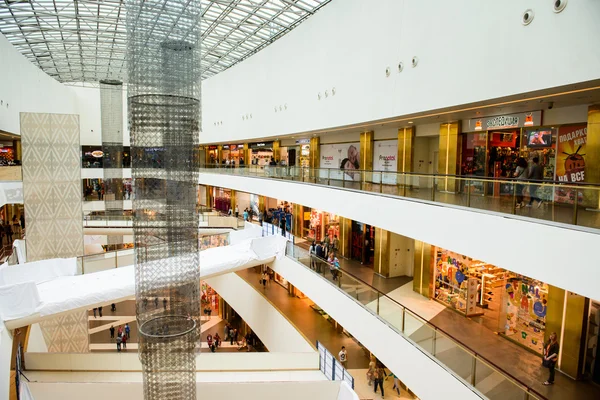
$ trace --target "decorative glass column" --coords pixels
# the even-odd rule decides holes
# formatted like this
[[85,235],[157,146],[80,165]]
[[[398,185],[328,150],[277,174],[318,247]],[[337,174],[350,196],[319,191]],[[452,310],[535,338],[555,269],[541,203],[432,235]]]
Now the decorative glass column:
[[139,354],[143,368],[145,400],[196,399],[195,363],[196,347],[200,331],[200,315],[197,192],[199,167],[197,152],[200,118],[200,0],[127,0],[128,64],[128,107],[131,138],[132,176],[134,180],[133,221],[135,248],[136,310],[140,336]]
[[114,215],[122,215],[123,213],[123,149],[123,101],[122,92],[123,86],[122,82],[113,80],[102,80],[100,84],[101,108],[102,140],[104,184],[105,193],[104,197],[106,213]]

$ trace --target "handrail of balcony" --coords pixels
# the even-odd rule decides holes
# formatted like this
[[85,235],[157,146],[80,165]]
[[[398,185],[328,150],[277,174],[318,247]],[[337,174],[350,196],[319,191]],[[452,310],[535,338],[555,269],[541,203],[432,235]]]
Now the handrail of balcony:
[[[516,183],[520,183],[524,184],[528,183],[551,184],[581,187],[589,186],[600,188],[600,183],[580,182],[568,182],[557,180],[548,180],[550,179],[537,180],[533,179],[521,180],[515,177],[501,177],[501,179],[495,177],[472,175],[459,175],[435,173],[431,174],[426,174],[415,172],[407,172],[376,170],[368,170],[358,169],[344,170],[337,168],[315,168],[296,166],[266,165],[262,166],[252,165],[245,165],[232,167],[219,164],[206,164],[199,169],[215,169],[227,171],[242,170],[262,170],[266,169],[281,170],[288,170],[293,169],[299,171],[331,171],[341,173],[345,172],[354,173],[376,174],[397,175],[403,175],[427,178],[449,178],[487,181],[491,183],[497,182]],[[275,175],[270,177],[276,178],[280,176]]]
[[[454,342],[454,343],[468,352],[473,356],[504,375],[510,380],[521,386],[524,391],[524,396],[533,395],[539,400],[549,400],[533,388],[492,361],[481,355],[475,350],[432,322],[421,316],[416,312],[386,294],[357,276],[344,269],[339,270],[342,275],[348,276],[371,290],[377,294],[377,311],[375,314],[393,329],[398,330],[396,326],[387,322],[384,318],[379,315],[379,308],[380,298],[383,298],[399,307],[404,311],[407,311],[419,320],[424,325],[431,327],[434,331],[439,332]],[[331,283],[339,289],[344,291],[341,287],[341,276],[337,277],[337,287],[333,282],[326,278],[329,263],[324,259],[311,254],[304,249],[296,245],[290,245],[285,253],[289,256],[289,247],[293,249],[292,253],[290,258],[294,259],[302,265],[304,265],[300,260],[300,255],[296,258],[296,250],[303,254],[303,256],[327,266],[323,271],[323,278]],[[475,380],[472,376],[472,387]],[[366,309],[372,312],[369,308],[365,306]],[[319,274],[318,270],[313,272]],[[404,321],[402,328],[404,331]]]
[[[544,204],[542,211],[530,212],[527,216],[531,218],[600,229],[600,219],[595,211],[599,211],[600,183],[567,182],[548,180],[520,180],[516,178],[504,178],[465,176],[442,174],[424,174],[409,172],[370,171],[360,170],[343,170],[332,168],[318,168],[275,166],[256,166],[228,167],[220,165],[210,164],[202,172],[232,175],[254,176],[272,179],[289,180],[334,187],[436,202],[475,209],[482,209],[515,215],[523,213],[518,211],[525,208],[525,197],[531,206],[536,199],[535,205],[538,209]],[[478,198],[492,198],[494,201],[483,201]]]

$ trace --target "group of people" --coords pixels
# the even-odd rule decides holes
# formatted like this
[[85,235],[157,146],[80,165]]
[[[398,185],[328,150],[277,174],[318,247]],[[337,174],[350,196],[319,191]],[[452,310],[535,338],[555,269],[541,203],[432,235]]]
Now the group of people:
[[[234,159],[226,158],[222,160],[222,165],[226,168],[234,168],[236,167],[236,163]],[[240,157],[238,162],[239,166],[240,167],[244,167],[245,163],[244,158],[242,157]]]
[[[128,348],[126,346],[127,342],[130,338],[130,328],[127,322],[124,327],[120,326],[118,327],[117,332],[116,340],[117,352],[120,352],[122,348],[124,349]],[[113,325],[109,328],[111,341],[115,338],[115,329]]]
[[328,264],[333,280],[338,280],[340,271],[340,264],[339,260],[336,256],[339,246],[339,240],[335,234],[332,241],[327,233],[323,242],[312,242],[309,249],[310,259],[310,267],[320,273],[322,273],[322,267],[323,261]]
[[[384,397],[384,390],[383,383],[388,377],[383,364],[376,359],[375,356],[371,355],[368,369],[366,375],[369,386],[374,386],[374,393],[377,393],[377,389],[380,388],[381,396]],[[338,360],[345,369],[348,369],[348,354],[345,346],[342,346],[340,351],[338,354]],[[394,390],[400,395],[401,386],[398,377],[390,371],[389,376],[393,377],[394,383],[392,390]]]
[[[539,158],[537,157],[533,157],[531,167],[528,163],[522,156],[517,159],[517,167],[513,176],[520,182],[530,181],[540,183],[543,179],[543,170],[539,163]],[[530,198],[527,206],[532,206],[536,200],[538,209],[543,203],[537,192],[539,188],[539,184],[529,184],[529,194]],[[524,190],[526,186],[524,183],[517,183],[516,188],[516,208],[522,208],[526,206],[524,199]]]

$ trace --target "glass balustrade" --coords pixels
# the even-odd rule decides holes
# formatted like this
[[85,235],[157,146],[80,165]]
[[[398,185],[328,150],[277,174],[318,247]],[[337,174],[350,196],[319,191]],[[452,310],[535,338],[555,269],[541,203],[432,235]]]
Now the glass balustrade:
[[[395,300],[348,272],[331,267],[325,260],[310,255],[306,250],[289,242],[286,249],[286,255],[328,281],[339,290],[344,292],[355,301],[364,307],[426,354],[478,392],[482,397],[494,400],[542,400],[546,398],[499,368],[490,361],[483,358],[464,344]],[[492,391],[489,384],[490,380],[494,382]]]
[[278,179],[315,184],[409,198],[418,200],[431,201],[457,206],[497,212],[591,228],[600,229],[600,185],[592,184],[545,181],[535,182],[504,178],[500,179],[449,175],[433,175],[379,171],[365,171],[359,170],[345,171],[334,169],[315,169],[300,167],[252,166],[229,168],[208,164],[201,172]]

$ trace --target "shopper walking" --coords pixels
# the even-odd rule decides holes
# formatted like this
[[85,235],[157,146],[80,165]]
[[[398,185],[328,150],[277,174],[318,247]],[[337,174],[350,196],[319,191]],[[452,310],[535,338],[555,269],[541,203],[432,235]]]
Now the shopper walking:
[[393,379],[394,384],[392,390],[396,390],[396,391],[399,396],[401,392],[400,389],[400,382],[397,376],[392,372],[390,373]]
[[4,228],[6,236],[7,236],[8,244],[12,244],[13,240],[13,233],[11,225],[7,222],[6,221]]
[[267,279],[267,274],[265,271],[261,276],[261,280],[263,287],[263,289],[266,289]]
[[383,383],[385,375],[385,372],[381,366],[378,366],[375,371],[374,374],[374,393],[378,393],[377,392],[378,385],[380,387],[381,391],[381,396],[384,397],[384,392]]
[[125,325],[125,330],[124,328],[125,334],[125,336],[128,338],[126,339],[130,339],[130,328],[127,322]]
[[535,199],[537,202],[537,209],[543,204],[542,200],[538,197],[537,192],[539,188],[539,184],[536,184],[543,180],[543,172],[542,168],[539,164],[539,158],[537,157],[533,157],[531,166],[528,173],[528,179],[534,181],[534,184],[530,184],[529,187],[530,200],[527,206],[532,206]]
[[366,374],[368,382],[368,385],[371,386],[374,380],[374,376],[376,368],[376,360],[375,356],[371,355],[370,357],[370,361],[368,367],[367,374]]
[[123,330],[122,326],[119,326],[117,332],[118,336],[122,336],[123,332]]
[[525,204],[523,201],[524,196],[523,193],[525,186],[523,182],[527,180],[528,173],[526,168],[528,167],[527,162],[523,157],[519,157],[517,161],[517,167],[514,175],[519,183],[516,183],[516,208],[521,208],[525,206]]
[[543,359],[542,365],[549,369],[549,378],[542,384],[546,386],[554,384],[555,374],[555,366],[557,362],[558,358],[559,350],[559,345],[557,339],[557,335],[555,332],[552,332],[549,338],[549,342],[544,346]]
[[221,344],[221,339],[217,331],[214,336],[214,339],[216,348],[218,348]]
[[340,351],[338,354],[338,359],[342,366],[346,369],[347,369],[348,358],[347,353],[345,346],[342,346]]
[[117,336],[116,341],[117,351],[120,352],[121,350],[122,339],[121,336]]
[[238,218],[239,218],[239,208],[236,204],[235,209],[235,217]]
[[167,302],[168,302],[166,298],[163,298],[163,308],[166,312],[167,308]]
[[113,325],[112,324],[109,330],[110,330],[110,338],[113,339],[114,339],[115,329]]
[[244,221],[249,221],[249,213],[247,208],[246,208],[243,213],[243,217]]
[[324,255],[326,259],[327,258],[330,252],[331,248],[331,241],[328,233],[327,232],[323,241],[323,242],[325,253]]
[[334,237],[332,243],[332,247],[334,252],[337,253],[339,249],[339,240],[337,236],[338,235],[334,235]]
[[116,305],[117,304],[113,303],[111,305],[111,312],[116,312]]
[[316,270],[316,245],[315,241],[313,241],[310,246],[309,248],[310,268],[314,270]]
[[325,251],[323,246],[321,242],[319,242],[316,247],[316,254],[317,258],[316,263],[316,269],[318,273],[322,273],[322,260],[324,260],[325,256]]
[[102,309],[103,309],[101,305],[99,308],[98,306],[98,309],[99,317],[103,318],[102,317]]
[[286,222],[286,217],[284,213],[282,213],[280,214],[279,227],[280,227],[282,236],[286,236],[287,223]]
[[97,316],[97,308],[93,308],[93,313],[95,319]]
[[121,336],[122,346],[124,350],[126,349],[126,345],[127,341],[128,340],[127,335],[123,335]]

